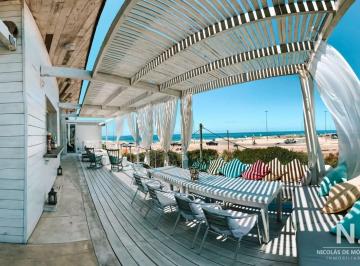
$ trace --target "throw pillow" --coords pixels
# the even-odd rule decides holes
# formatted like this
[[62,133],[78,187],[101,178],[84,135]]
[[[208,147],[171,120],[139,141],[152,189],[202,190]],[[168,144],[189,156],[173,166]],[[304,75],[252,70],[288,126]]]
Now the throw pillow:
[[319,192],[319,196],[327,196],[332,186],[341,183],[345,182],[348,178],[347,173],[347,167],[345,162],[339,164],[336,168],[332,169],[329,173],[327,173],[320,184]]
[[269,181],[273,181],[278,180],[287,173],[285,169],[285,166],[281,164],[281,162],[277,159],[279,158],[276,158],[267,163],[267,165],[270,171],[270,173],[265,176],[264,179],[264,180]]
[[268,166],[263,162],[260,160],[258,160],[248,169],[244,172],[243,171],[242,175],[245,179],[254,180],[260,180],[264,178],[270,171]]
[[210,162],[209,167],[207,171],[210,174],[216,175],[219,174],[219,170],[225,165],[225,161],[221,158],[216,158],[218,159],[212,160]]
[[240,177],[242,173],[248,169],[250,165],[242,163],[241,161],[237,159],[233,159],[227,163],[220,169],[220,174],[221,172],[224,176],[232,178]]

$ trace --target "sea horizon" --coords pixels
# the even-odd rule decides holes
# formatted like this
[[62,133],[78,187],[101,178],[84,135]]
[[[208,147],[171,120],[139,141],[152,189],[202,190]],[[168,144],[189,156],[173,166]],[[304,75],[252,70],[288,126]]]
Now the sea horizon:
[[[297,137],[306,135],[304,131],[272,131],[266,132],[261,131],[257,132],[233,132],[228,134],[227,132],[217,133],[212,134],[210,133],[203,133],[203,140],[213,140],[221,138],[226,139],[228,137],[232,139],[246,138],[249,137],[263,137],[270,136],[268,137],[277,136],[292,136]],[[120,141],[130,142],[134,142],[134,138],[130,135],[120,136]],[[336,133],[336,130],[317,130],[317,134],[320,135],[328,134],[332,134]],[[180,141],[181,139],[181,134],[177,133],[178,134],[173,134],[172,139],[173,142]],[[191,135],[193,140],[200,140],[200,133],[196,133]],[[115,141],[117,136],[112,135],[108,135],[107,138],[108,141]],[[153,142],[158,142],[159,140],[157,135],[153,135]],[[102,135],[102,141],[106,141],[106,136]]]

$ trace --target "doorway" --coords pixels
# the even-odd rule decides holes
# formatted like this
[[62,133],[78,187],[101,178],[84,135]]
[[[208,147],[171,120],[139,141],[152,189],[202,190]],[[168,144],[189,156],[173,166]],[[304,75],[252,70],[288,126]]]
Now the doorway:
[[75,153],[76,151],[75,143],[75,139],[76,125],[74,124],[67,124],[67,152],[70,153]]

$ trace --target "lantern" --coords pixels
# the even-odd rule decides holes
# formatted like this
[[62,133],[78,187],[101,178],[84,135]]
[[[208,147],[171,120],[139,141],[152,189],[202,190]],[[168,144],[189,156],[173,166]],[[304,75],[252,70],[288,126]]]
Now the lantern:
[[48,194],[48,204],[51,205],[56,205],[57,203],[57,192],[53,190],[55,189],[53,187],[50,192]]
[[61,165],[60,165],[57,170],[57,175],[60,176],[62,175],[62,169]]
[[190,176],[192,181],[197,181],[199,177],[199,173],[198,169],[194,168],[190,168],[189,171],[190,169]]

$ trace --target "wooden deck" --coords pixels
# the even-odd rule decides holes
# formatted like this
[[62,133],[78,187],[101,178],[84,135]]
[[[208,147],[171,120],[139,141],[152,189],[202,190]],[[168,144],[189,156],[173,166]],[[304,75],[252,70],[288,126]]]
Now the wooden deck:
[[[174,235],[170,237],[170,232],[175,221],[176,213],[169,213],[161,222],[157,231],[153,226],[155,219],[156,213],[152,212],[147,219],[143,218],[147,208],[141,196],[137,197],[131,206],[130,203],[135,189],[131,184],[132,171],[127,169],[115,175],[106,168],[95,170],[88,169],[86,164],[81,164],[96,209],[113,250],[121,264],[126,265],[228,265],[233,264],[232,260],[234,247],[233,242],[229,240],[224,242],[215,239],[215,236],[209,236],[201,255],[198,254],[199,245],[203,233],[201,232],[194,249],[189,249],[195,230],[190,224],[181,223]],[[283,223],[277,223],[275,213],[270,219],[271,241],[266,245],[259,245],[254,234],[243,238],[242,245],[235,265],[296,265],[296,257],[295,236],[289,225],[290,219],[284,214]]]

